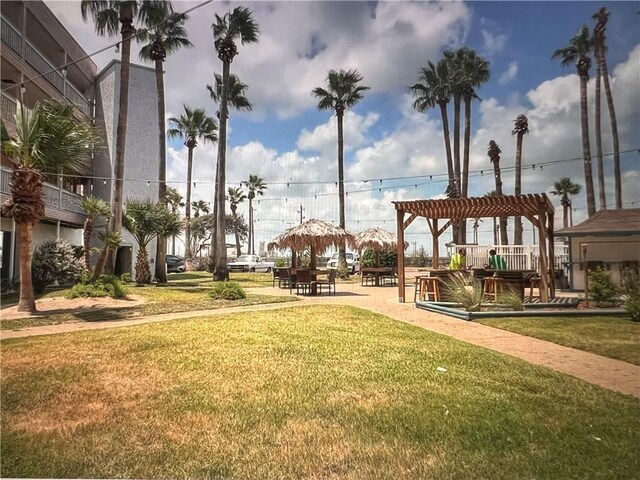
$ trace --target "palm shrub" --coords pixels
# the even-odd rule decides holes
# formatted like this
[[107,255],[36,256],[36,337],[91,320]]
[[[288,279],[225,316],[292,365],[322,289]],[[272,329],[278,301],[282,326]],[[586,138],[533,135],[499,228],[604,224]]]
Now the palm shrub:
[[590,298],[594,301],[597,306],[604,306],[614,304],[618,293],[618,289],[609,275],[605,273],[599,266],[597,269],[589,273],[588,292]]
[[215,284],[213,288],[208,294],[211,298],[219,300],[237,300],[246,298],[246,294],[242,288],[239,283],[230,281],[223,281]]
[[90,270],[91,239],[92,239],[96,219],[100,216],[108,216],[110,212],[110,206],[105,200],[90,196],[88,197],[83,197],[80,205],[86,216],[83,229],[83,247],[84,265],[86,270]]
[[448,280],[444,282],[444,292],[446,297],[452,302],[458,304],[466,311],[479,311],[482,305],[484,295],[479,281],[472,277],[468,278],[460,272],[453,272],[450,276]]
[[34,250],[31,270],[33,286],[35,294],[42,294],[49,285],[56,281],[59,283],[74,282],[79,278],[83,271],[83,264],[76,255],[75,248],[67,242],[63,240],[52,240],[43,243]]
[[629,314],[633,321],[640,321],[640,276],[638,270],[633,268],[627,268],[622,271],[622,289],[625,295],[625,309]]

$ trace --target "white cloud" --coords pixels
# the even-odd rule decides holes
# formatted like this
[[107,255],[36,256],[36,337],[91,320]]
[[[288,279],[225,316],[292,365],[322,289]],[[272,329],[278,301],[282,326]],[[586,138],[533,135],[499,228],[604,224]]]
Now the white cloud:
[[508,38],[506,34],[492,32],[482,28],[481,32],[483,40],[483,49],[488,55],[492,55],[497,53],[503,50],[505,45]]
[[507,69],[503,72],[498,81],[499,85],[505,85],[514,80],[518,73],[518,65],[516,61],[510,63]]

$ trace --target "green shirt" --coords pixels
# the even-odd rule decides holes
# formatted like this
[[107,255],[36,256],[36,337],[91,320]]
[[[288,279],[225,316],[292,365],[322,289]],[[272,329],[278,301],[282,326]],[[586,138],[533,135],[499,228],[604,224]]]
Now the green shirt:
[[506,270],[507,268],[507,263],[504,259],[504,258],[499,255],[494,255],[489,257],[489,264],[492,269],[501,270]]

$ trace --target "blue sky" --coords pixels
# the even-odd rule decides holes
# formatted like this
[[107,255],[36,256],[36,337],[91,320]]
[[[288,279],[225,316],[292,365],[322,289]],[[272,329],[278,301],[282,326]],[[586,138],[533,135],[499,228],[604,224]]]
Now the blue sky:
[[[299,219],[296,209],[303,203],[306,217],[338,221],[335,117],[316,110],[310,89],[323,84],[329,68],[359,69],[371,91],[345,118],[347,215],[347,228],[355,232],[376,225],[395,230],[393,200],[437,197],[444,189],[441,175],[446,169],[439,111],[413,112],[406,87],[415,83],[419,69],[429,61],[436,62],[444,49],[469,46],[490,61],[491,80],[477,91],[482,100],[473,103],[471,171],[490,169],[485,147],[490,139],[497,140],[503,151],[502,161],[505,192],[512,192],[515,140],[510,133],[514,118],[522,112],[529,117],[531,133],[524,138],[524,192],[549,192],[555,179],[565,175],[583,184],[582,162],[564,162],[533,171],[531,164],[581,156],[578,85],[574,67],[564,67],[550,57],[555,49],[565,46],[581,25],[594,26],[591,15],[603,5],[611,11],[607,32],[608,58],[623,150],[639,148],[640,112],[640,35],[638,2],[365,2],[247,2],[261,28],[260,43],[239,47],[240,54],[231,67],[249,87],[248,95],[255,109],[248,113],[231,113],[227,181],[236,183],[258,173],[270,187],[256,208],[256,240],[266,242]],[[193,12],[186,28],[195,47],[166,59],[167,115],[180,115],[183,103],[205,109],[212,117],[216,110],[204,87],[222,67],[213,50],[210,26],[215,12],[223,13],[240,4],[214,2]],[[90,53],[113,41],[95,36],[91,25],[80,22],[76,2],[46,1]],[[211,201],[216,146],[201,144],[196,151],[194,168],[195,198]],[[627,206],[640,205],[637,151],[622,156],[625,173],[623,195]],[[169,180],[183,192],[186,173],[186,148],[178,141],[169,142]],[[478,175],[470,179],[470,194],[481,195],[494,188],[492,175]],[[408,232],[409,239],[430,248],[426,225],[415,225]],[[574,199],[574,221],[581,221],[586,215],[582,193]],[[611,151],[606,108],[602,108],[605,151]],[[95,58],[100,67],[118,55],[110,50]],[[180,1],[173,4],[180,11],[196,6],[200,2]],[[481,242],[491,241],[487,220],[480,229]],[[606,164],[607,183],[612,186],[610,156]],[[412,177],[392,182],[390,177]],[[593,80],[589,92],[593,96]]]

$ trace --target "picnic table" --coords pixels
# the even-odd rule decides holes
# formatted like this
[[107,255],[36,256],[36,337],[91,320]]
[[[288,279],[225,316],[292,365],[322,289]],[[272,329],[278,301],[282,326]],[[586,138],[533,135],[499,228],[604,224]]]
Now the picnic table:
[[385,277],[392,277],[394,274],[394,267],[361,267],[360,271],[361,275],[361,285],[366,285],[369,283],[365,280],[373,278],[375,286],[380,286],[380,280]]

